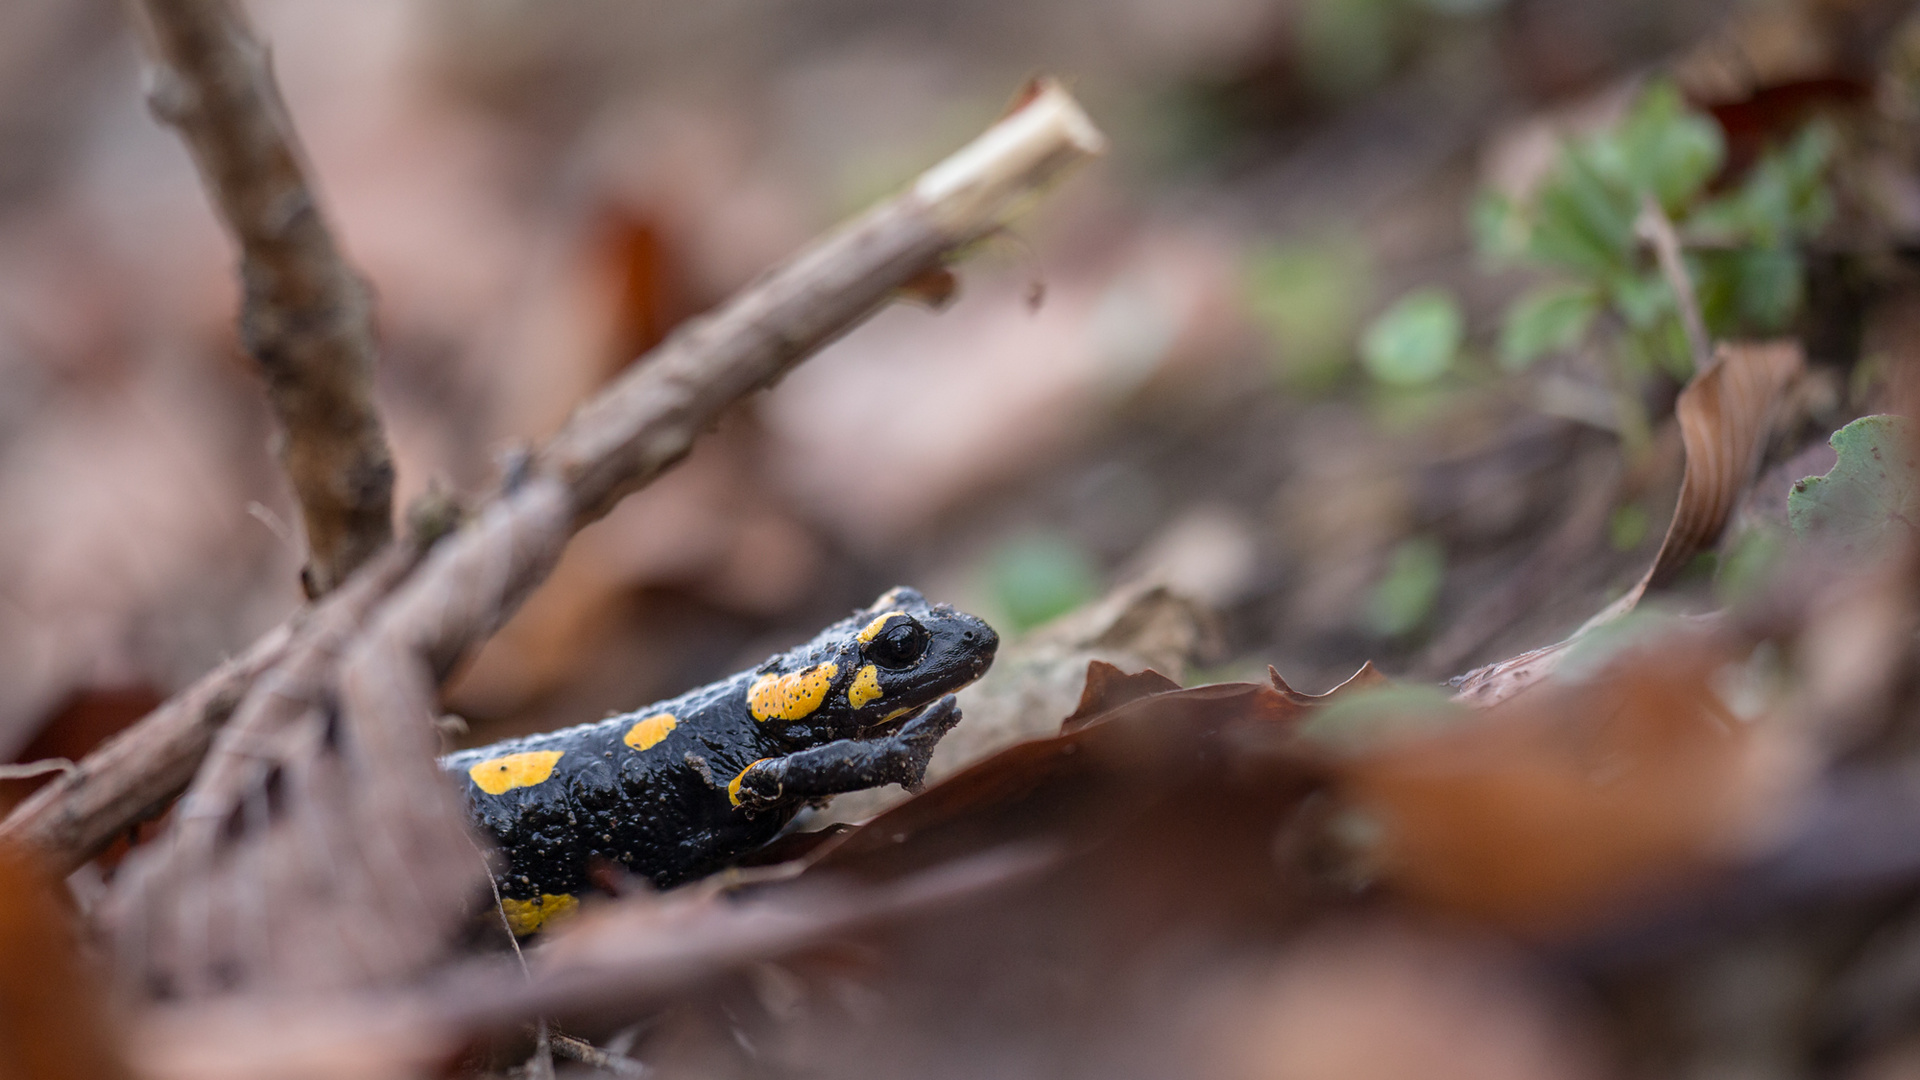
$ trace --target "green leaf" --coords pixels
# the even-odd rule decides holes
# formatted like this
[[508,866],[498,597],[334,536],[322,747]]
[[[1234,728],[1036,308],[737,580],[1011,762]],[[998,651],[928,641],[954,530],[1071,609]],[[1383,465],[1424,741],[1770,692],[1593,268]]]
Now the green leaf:
[[1736,260],[1738,309],[1743,320],[1759,330],[1769,332],[1781,330],[1798,311],[1802,299],[1803,265],[1799,253],[1791,247],[1777,247],[1740,251]]
[[1780,565],[1784,544],[1780,529],[1775,525],[1757,524],[1746,529],[1730,545],[1726,557],[1721,561],[1714,584],[1715,594],[1723,605],[1729,606],[1757,595]]
[[1364,254],[1353,245],[1328,244],[1271,246],[1254,252],[1247,263],[1243,279],[1247,312],[1266,333],[1273,345],[1275,367],[1287,382],[1299,388],[1325,388],[1349,368],[1354,331],[1360,319],[1360,302],[1369,289]]
[[998,604],[1016,629],[1029,629],[1076,608],[1098,595],[1099,581],[1094,563],[1078,545],[1063,537],[1051,534],[1032,534],[1013,538],[1000,546],[989,564],[989,582]]
[[1829,441],[1838,454],[1835,466],[1825,476],[1805,478],[1794,484],[1788,496],[1788,522],[1797,535],[1826,539],[1852,555],[1874,555],[1892,541],[1920,526],[1920,461],[1916,461],[1916,424],[1905,417],[1877,414],[1855,420],[1834,434]]
[[1369,599],[1365,615],[1366,628],[1383,637],[1397,637],[1409,633],[1425,622],[1432,611],[1444,581],[1444,553],[1438,543],[1429,538],[1418,537],[1402,542],[1391,554],[1386,574],[1376,585]]
[[1584,338],[1599,308],[1599,299],[1593,288],[1582,285],[1554,284],[1539,287],[1523,295],[1508,309],[1502,329],[1499,350],[1500,365],[1510,371],[1524,368],[1543,355],[1571,348]]
[[1663,276],[1656,270],[1636,275],[1623,275],[1612,282],[1612,295],[1613,305],[1627,325],[1634,330],[1643,331],[1651,329],[1664,318],[1674,315],[1677,309],[1672,290]]
[[1645,508],[1636,503],[1627,503],[1616,508],[1610,516],[1608,526],[1609,542],[1614,550],[1624,552],[1637,548],[1646,537],[1651,528],[1651,519]]
[[1345,691],[1307,714],[1298,730],[1301,736],[1311,742],[1336,750],[1354,750],[1386,739],[1443,730],[1473,716],[1473,711],[1452,700],[1448,693],[1433,685],[1412,683],[1391,683]]
[[1362,360],[1369,372],[1384,384],[1407,387],[1432,383],[1452,365],[1464,334],[1464,318],[1451,295],[1440,289],[1426,289],[1404,296],[1369,326],[1361,342]]
[[1651,192],[1669,212],[1677,210],[1697,194],[1718,170],[1725,155],[1724,138],[1717,124],[1706,116],[1689,110],[1673,85],[1658,82],[1643,94],[1614,138],[1625,173],[1636,192]]
[[1530,251],[1535,258],[1589,274],[1605,274],[1631,265],[1635,242],[1633,224],[1639,208],[1632,192],[1616,180],[1610,183],[1600,157],[1576,147],[1564,151],[1557,169],[1541,189],[1537,199]]
[[1531,240],[1531,225],[1523,211],[1513,199],[1497,191],[1485,190],[1476,195],[1470,207],[1468,223],[1476,248],[1482,257],[1496,265],[1514,261],[1527,253]]

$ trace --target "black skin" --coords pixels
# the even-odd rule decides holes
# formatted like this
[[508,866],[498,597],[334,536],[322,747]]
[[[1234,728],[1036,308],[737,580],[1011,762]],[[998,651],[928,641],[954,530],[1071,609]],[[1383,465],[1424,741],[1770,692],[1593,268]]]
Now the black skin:
[[[986,622],[944,604],[930,605],[912,589],[895,588],[873,605],[755,668],[672,699],[594,723],[457,752],[441,759],[441,765],[467,792],[471,815],[505,853],[507,869],[496,878],[501,895],[519,901],[588,890],[590,868],[599,859],[618,864],[664,888],[701,876],[772,840],[804,806],[828,796],[893,783],[917,789],[935,744],[961,717],[950,693],[979,677],[992,661],[999,639]],[[748,692],[761,677],[813,670],[828,662],[839,666],[819,706],[799,719],[754,719]],[[470,778],[470,768],[508,755],[557,749],[562,755],[545,781],[489,795]],[[642,751],[622,741],[639,719],[665,713],[679,721],[664,739]],[[882,695],[855,709],[847,693],[868,664],[875,668]],[[890,617],[867,643],[858,636],[883,614]]]

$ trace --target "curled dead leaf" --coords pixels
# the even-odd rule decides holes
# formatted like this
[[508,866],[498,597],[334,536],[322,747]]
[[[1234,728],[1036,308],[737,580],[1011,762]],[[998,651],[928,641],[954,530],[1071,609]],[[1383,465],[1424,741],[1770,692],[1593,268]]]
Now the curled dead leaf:
[[1553,673],[1573,642],[1594,628],[1609,623],[1632,610],[1648,590],[1670,586],[1694,557],[1717,541],[1741,495],[1753,477],[1776,410],[1786,389],[1805,367],[1799,343],[1787,340],[1757,343],[1720,343],[1714,364],[1698,374],[1681,393],[1674,407],[1686,453],[1686,465],[1676,509],[1654,563],[1633,589],[1591,619],[1567,639],[1466,673],[1454,681],[1457,699],[1479,705],[1494,705]]

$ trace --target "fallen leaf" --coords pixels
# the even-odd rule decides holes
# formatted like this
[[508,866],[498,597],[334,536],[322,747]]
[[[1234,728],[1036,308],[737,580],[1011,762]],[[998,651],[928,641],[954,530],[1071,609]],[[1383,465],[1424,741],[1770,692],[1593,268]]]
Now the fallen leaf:
[[1727,860],[1754,825],[1768,788],[1752,725],[1733,716],[1711,688],[1713,676],[1730,658],[1715,640],[1697,636],[1670,636],[1656,644],[1624,652],[1587,681],[1549,684],[1438,731],[1378,743],[1338,765],[1350,803],[1381,831],[1374,855],[1394,888],[1428,905],[1531,933],[1551,933],[1620,916],[1637,902]]
[[1196,1039],[1188,1048],[1202,1075],[1232,1080],[1589,1080],[1606,1075],[1593,1040],[1548,983],[1496,951],[1378,920],[1323,928],[1289,948],[1260,973],[1233,979],[1198,997]]
[[1181,689],[1178,683],[1151,668],[1132,675],[1105,661],[1094,660],[1088,664],[1084,689],[1078,708],[1061,723],[1062,733],[1076,731],[1097,717],[1132,701],[1151,695]]
[[1829,440],[1838,457],[1829,473],[1795,482],[1788,499],[1788,521],[1796,534],[1834,543],[1845,557],[1868,558],[1882,554],[1893,542],[1911,537],[1920,524],[1920,457],[1916,453],[1916,427],[1912,420],[1898,415],[1878,415],[1859,418],[1836,432]]
[[22,1080],[113,1080],[132,1076],[122,1058],[117,1033],[110,1027],[101,990],[81,962],[78,936],[69,910],[56,899],[57,881],[46,876],[30,858],[10,848],[0,848],[0,880],[8,883],[0,893],[0,1076]]
[[1715,543],[1755,472],[1775,410],[1786,388],[1805,366],[1797,341],[1763,343],[1723,343],[1718,346],[1715,363],[1697,375],[1682,392],[1674,407],[1686,453],[1686,465],[1675,512],[1652,566],[1635,586],[1564,640],[1466,673],[1453,681],[1457,699],[1480,705],[1495,705],[1555,672],[1572,644],[1594,628],[1612,622],[1633,609],[1648,590],[1672,584],[1695,556]]

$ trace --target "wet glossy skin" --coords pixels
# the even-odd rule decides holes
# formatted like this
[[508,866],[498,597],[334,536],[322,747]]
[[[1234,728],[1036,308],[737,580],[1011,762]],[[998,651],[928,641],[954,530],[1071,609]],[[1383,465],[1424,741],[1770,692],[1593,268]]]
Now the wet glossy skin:
[[[470,812],[506,854],[507,868],[497,881],[516,932],[529,932],[588,886],[588,868],[602,858],[666,887],[701,875],[770,840],[814,797],[899,780],[899,767],[878,773],[865,763],[878,748],[896,758],[902,727],[915,723],[919,710],[979,677],[991,663],[998,641],[987,623],[945,605],[930,605],[911,589],[894,589],[870,607],[748,672],[607,720],[453,753],[440,762],[468,793]],[[951,723],[918,736],[928,750]]]

